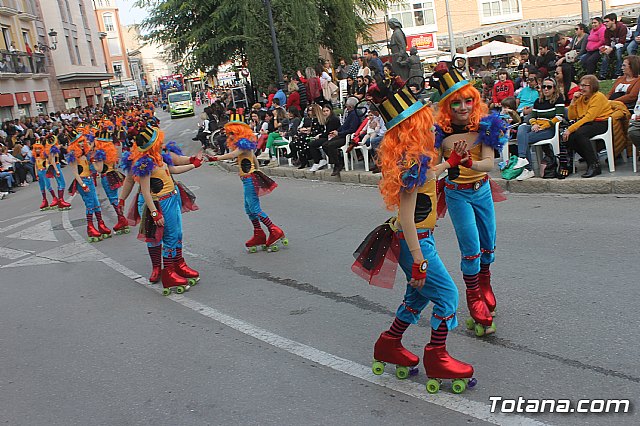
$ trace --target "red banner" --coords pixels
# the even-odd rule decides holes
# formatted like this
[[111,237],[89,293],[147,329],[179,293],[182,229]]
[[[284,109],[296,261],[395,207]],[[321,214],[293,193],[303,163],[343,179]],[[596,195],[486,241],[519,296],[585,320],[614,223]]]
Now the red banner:
[[435,35],[432,33],[424,33],[426,34],[421,34],[406,36],[407,40],[407,51],[409,51],[411,47],[415,47],[419,50],[435,49]]

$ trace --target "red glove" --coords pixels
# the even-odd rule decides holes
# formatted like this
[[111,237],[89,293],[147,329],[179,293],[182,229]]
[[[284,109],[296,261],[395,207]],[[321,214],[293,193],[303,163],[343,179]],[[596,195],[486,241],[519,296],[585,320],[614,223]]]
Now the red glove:
[[449,164],[451,168],[455,167],[459,165],[462,158],[456,151],[452,151],[449,158],[446,160]]
[[471,167],[473,163],[470,152],[468,150],[467,152],[469,156],[468,159],[463,162],[462,162],[459,164],[467,168],[471,168]]
[[412,279],[415,280],[421,280],[426,278],[426,274],[428,263],[426,260],[420,263],[413,263],[412,268]]
[[[153,221],[157,223],[163,217],[162,213],[158,210],[155,210],[157,211],[151,213],[151,218],[152,216]],[[155,212],[155,217],[154,215]]]
[[85,192],[89,192],[89,189],[87,185],[83,183],[81,186],[82,190]]
[[216,156],[206,155],[208,160],[209,161],[214,162],[218,161],[218,157]]
[[118,208],[121,212],[124,211],[125,204],[125,200],[121,199],[119,199],[118,206]]
[[197,168],[201,166],[202,162],[202,160],[196,156],[192,156],[189,158],[189,162],[195,166],[195,168]]

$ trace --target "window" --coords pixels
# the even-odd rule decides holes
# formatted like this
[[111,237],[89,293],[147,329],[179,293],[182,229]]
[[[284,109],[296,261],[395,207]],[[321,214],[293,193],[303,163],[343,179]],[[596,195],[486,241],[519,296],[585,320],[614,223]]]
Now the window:
[[113,15],[109,13],[105,13],[104,15],[103,13],[103,19],[105,30],[109,32],[113,32],[115,29],[113,21]]
[[94,48],[93,47],[92,42],[91,40],[87,40],[87,42],[89,50],[91,62],[92,67],[97,65]]
[[71,64],[75,65],[77,64],[74,52],[75,50],[72,44],[71,37],[70,39],[69,35],[65,35],[66,42],[69,55]]
[[423,2],[412,2],[393,4],[389,6],[389,18],[396,18],[402,23],[403,28],[435,24],[435,10],[434,1],[425,1]]
[[82,61],[78,44],[78,38],[76,37],[75,36],[73,40],[75,53],[77,59],[77,63],[80,65],[82,65]]
[[518,19],[522,18],[522,13],[520,3],[521,0],[479,0],[481,9],[481,23],[492,23],[507,20]]
[[22,32],[23,40],[25,44],[27,44],[31,45],[30,35],[29,34],[28,30],[24,30],[23,28]]
[[4,50],[8,50],[12,40],[11,35],[10,29],[7,27],[1,27],[2,29],[2,40],[0,40],[0,49]]
[[46,115],[48,114],[47,106],[47,102],[41,102],[35,104],[36,106],[36,110],[37,114],[41,114]]
[[119,40],[117,37],[109,37],[107,40],[107,44],[110,56],[118,56],[122,55],[122,52]]
[[11,120],[13,120],[12,108],[10,107],[0,107],[0,121]]
[[116,79],[117,78],[121,78],[123,75],[123,66],[121,62],[115,62],[111,65],[113,66],[113,71]]

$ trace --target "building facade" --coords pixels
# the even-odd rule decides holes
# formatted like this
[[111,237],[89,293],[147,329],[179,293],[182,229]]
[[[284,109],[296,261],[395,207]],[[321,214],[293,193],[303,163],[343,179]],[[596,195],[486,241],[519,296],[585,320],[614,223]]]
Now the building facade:
[[52,97],[49,81],[50,71],[48,53],[42,51],[47,41],[47,36],[42,22],[38,15],[38,9],[35,0],[0,0],[0,29],[1,33],[0,42],[0,121],[51,112],[54,108],[51,101]]

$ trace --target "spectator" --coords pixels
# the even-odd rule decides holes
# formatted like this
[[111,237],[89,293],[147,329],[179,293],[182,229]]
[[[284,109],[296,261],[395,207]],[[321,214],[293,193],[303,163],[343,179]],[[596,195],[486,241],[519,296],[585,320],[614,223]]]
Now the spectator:
[[607,120],[613,112],[605,95],[599,92],[599,80],[593,75],[585,75],[580,81],[580,91],[575,93],[568,110],[568,119],[577,121],[563,132],[563,140],[567,143],[567,147],[578,153],[587,163],[587,171],[581,177],[590,178],[601,174],[600,162],[589,138],[606,132],[608,124]]
[[569,46],[569,50],[563,57],[559,58],[556,64],[558,66],[565,62],[569,63],[573,63],[580,59],[586,52],[587,40],[588,33],[586,25],[580,23],[576,25],[575,30],[576,33]]
[[339,176],[342,169],[344,169],[343,158],[339,153],[339,148],[345,145],[347,135],[353,134],[360,125],[361,119],[356,112],[355,107],[358,101],[356,98],[348,98],[345,104],[346,118],[345,116],[344,122],[339,128],[328,132],[328,140],[322,144],[322,147],[329,159],[329,163],[333,164],[334,168],[333,169],[332,176]]
[[348,77],[351,77],[355,82],[355,80],[359,74],[360,66],[360,60],[357,54],[353,54],[352,57],[352,63],[349,68],[348,73]]
[[625,58],[622,65],[623,75],[617,79],[615,81],[607,96],[608,100],[616,100],[623,103],[628,107],[630,111],[633,111],[637,99],[640,92],[640,80],[639,76],[640,72],[640,57],[633,55]]
[[520,62],[519,60],[518,70],[521,70],[526,67],[530,65],[531,65],[530,58],[530,54],[529,50],[525,48],[520,53]]
[[532,71],[533,67],[526,66],[520,70],[520,74],[519,75],[514,82],[514,86],[515,90],[514,94],[516,95],[525,87],[527,87],[527,80]]
[[359,100],[363,100],[366,95],[368,88],[369,87],[365,84],[365,80],[363,76],[358,76],[357,79],[357,86],[355,90],[355,94],[354,96]]
[[207,148],[211,147],[209,139],[210,139],[211,133],[210,127],[209,125],[210,121],[209,116],[206,111],[200,114],[200,120],[198,132],[196,136],[192,140],[196,141],[200,141],[203,149],[207,149]]
[[278,88],[274,95],[273,99],[278,99],[279,103],[278,104],[281,108],[287,104],[287,97],[282,88]]
[[604,46],[600,49],[602,54],[602,61],[600,69],[600,79],[603,80],[608,76],[610,59],[615,56],[616,60],[616,67],[614,71],[614,77],[622,76],[622,58],[627,36],[627,26],[621,22],[617,21],[617,15],[614,13],[609,13],[604,18],[604,25],[606,28],[604,35]]
[[307,96],[311,104],[312,103],[322,103],[324,100],[322,96],[322,88],[320,80],[317,75],[314,69],[308,66],[305,70],[306,79],[299,70],[298,72],[298,76],[301,82],[305,84]]
[[[308,107],[307,115],[301,124],[299,130],[300,137],[296,149],[298,154],[298,158],[300,162],[300,169],[304,168],[303,165],[308,166],[310,158],[314,158],[312,155],[312,151],[310,146],[311,142],[319,138],[325,131],[326,118],[322,112],[322,108],[317,104],[313,104]],[[319,164],[314,171],[316,171],[320,168]],[[323,167],[327,164],[325,160]]]
[[556,61],[561,58],[564,58],[567,52],[571,51],[571,39],[565,35],[557,32],[554,38],[556,43],[556,51],[555,53],[556,57]]
[[300,99],[301,112],[304,108],[305,110],[309,103],[309,99],[308,99],[306,87],[302,81],[300,81],[300,77],[297,75],[293,77],[292,76],[292,81],[295,81],[298,87],[298,91]]
[[628,134],[629,138],[640,152],[640,94],[634,107],[633,113],[630,120],[629,125]]
[[586,53],[580,58],[580,62],[586,73],[590,75],[595,73],[598,62],[600,58],[600,50],[605,44],[605,35],[604,35],[606,28],[603,24],[602,18],[598,17],[592,19],[592,27],[587,39]]
[[505,69],[501,69],[498,73],[498,80],[495,84],[492,89],[492,101],[491,108],[501,108],[501,101],[506,98],[514,95],[514,87],[513,83],[510,79],[508,73]]
[[354,81],[356,80],[350,76],[348,77],[347,78],[347,95],[348,97],[353,96],[355,96],[357,85],[358,84]]
[[8,153],[8,149],[6,145],[0,147],[0,179],[4,178],[6,180],[9,191],[7,192],[14,192],[12,189],[15,183],[15,179],[17,176],[15,165],[18,160],[12,155]]
[[517,111],[524,116],[525,120],[527,122],[532,111],[533,106],[535,102],[539,97],[538,77],[534,74],[530,74],[527,80],[527,86],[521,90],[518,94],[516,98],[517,106],[518,107]]
[[357,76],[369,76],[371,73],[371,71],[367,64],[365,57],[361,57],[360,56],[359,61],[360,68],[359,68]]
[[548,71],[555,68],[556,57],[554,52],[543,40],[539,47],[539,55],[536,57],[535,66],[543,77],[548,75],[550,73]]
[[369,62],[369,66],[370,68],[374,73],[374,75],[377,75],[384,76],[383,64],[379,57],[378,58],[378,53],[375,49],[371,53],[371,58]]
[[494,78],[490,75],[485,75],[482,79],[482,87],[481,98],[487,105],[491,105],[493,102],[493,87],[495,84]]
[[286,103],[287,111],[291,106],[295,106],[299,113],[301,105],[300,102],[300,95],[298,92],[298,85],[295,80],[291,80],[288,86],[289,95]]
[[269,85],[268,87],[268,91],[266,107],[269,109],[273,109],[273,100],[277,91],[275,85]]
[[[527,159],[529,164],[525,165],[525,169],[522,174],[516,180],[525,180],[534,176],[531,162],[530,147],[533,143],[552,138],[555,134],[555,123],[564,120],[565,107],[564,98],[558,89],[556,81],[552,78],[547,77],[542,81],[542,97],[536,100],[533,107],[530,120],[525,124],[518,127],[517,135],[518,147],[518,157]],[[546,151],[548,156],[553,157],[555,153]],[[549,145],[545,145],[543,149],[548,149]]]
[[329,77],[330,82],[331,81],[336,81],[335,71],[334,70],[332,65],[331,64],[330,60],[326,59],[323,62],[323,72],[326,72]]
[[336,76],[338,80],[342,80],[347,78],[349,75],[349,67],[348,67],[344,58],[340,58],[339,60],[339,64],[335,71],[336,71]]
[[329,139],[329,135],[336,131],[340,126],[340,120],[334,113],[330,105],[326,104],[322,107],[321,113],[318,116],[318,120],[324,127],[322,134],[315,136],[313,140],[309,144],[311,157],[313,158],[314,164],[309,171],[315,172],[326,166],[328,163],[322,156],[320,149]]
[[640,25],[637,24],[640,23],[640,15],[636,21],[636,28],[633,32],[631,36],[631,40],[628,45],[627,47],[627,51],[629,55],[634,55],[637,53],[638,47],[640,44]]
[[575,83],[574,78],[574,69],[572,65],[567,63],[564,63],[556,67],[555,77],[559,90],[563,95],[566,103],[570,102],[573,98],[575,92],[579,91],[579,86]]

